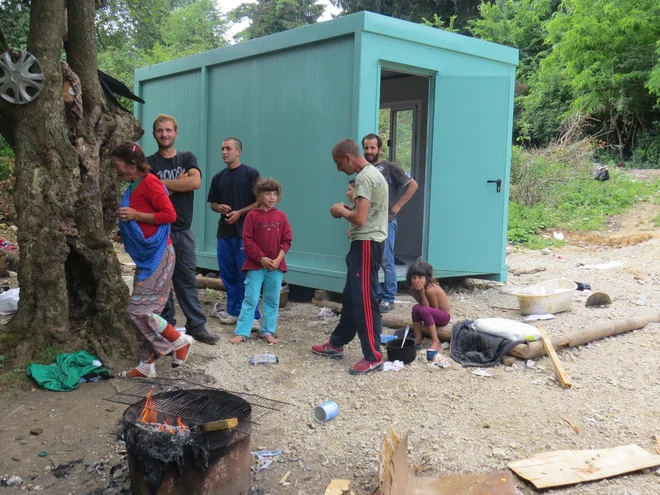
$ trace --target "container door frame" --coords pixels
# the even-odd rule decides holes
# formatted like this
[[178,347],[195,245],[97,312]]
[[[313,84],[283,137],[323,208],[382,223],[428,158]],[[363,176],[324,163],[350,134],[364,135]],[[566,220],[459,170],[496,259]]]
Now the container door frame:
[[433,146],[434,118],[436,83],[439,73],[437,69],[431,66],[413,66],[390,60],[379,58],[377,61],[378,68],[377,73],[378,78],[376,96],[378,102],[375,113],[376,129],[378,129],[379,120],[380,104],[381,75],[383,69],[409,74],[422,77],[428,77],[429,83],[426,152],[426,164],[424,177],[425,181],[425,191],[424,206],[422,226],[423,231],[422,240],[422,259],[428,260],[429,236],[429,216],[430,198],[431,194],[430,187],[431,170],[433,165]]

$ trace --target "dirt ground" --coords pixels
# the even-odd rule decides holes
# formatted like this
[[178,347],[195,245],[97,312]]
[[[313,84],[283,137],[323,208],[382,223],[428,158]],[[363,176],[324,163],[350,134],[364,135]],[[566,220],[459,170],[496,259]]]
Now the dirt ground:
[[[335,323],[318,318],[319,308],[306,302],[310,294],[303,294],[281,311],[278,333],[282,342],[274,347],[253,339],[236,347],[227,342],[233,330],[209,318],[208,329],[222,337],[217,346],[194,344],[192,357],[183,371],[173,372],[167,363],[157,363],[160,376],[182,377],[286,402],[290,405],[266,417],[252,432],[253,450],[282,448],[283,454],[254,476],[253,494],[322,494],[332,478],[349,479],[356,495],[369,494],[377,487],[378,450],[383,432],[391,424],[400,432],[410,432],[409,455],[423,476],[505,469],[507,462],[551,450],[605,448],[634,443],[653,453],[658,446],[653,436],[660,435],[660,323],[558,353],[574,386],[565,391],[554,381],[552,363],[544,356],[532,368],[519,361],[515,368],[491,367],[492,377],[481,377],[455,363],[446,370],[430,370],[422,351],[415,362],[398,372],[383,372],[364,377],[349,376],[348,368],[361,357],[358,342],[348,345],[343,362],[311,355],[310,345],[326,340]],[[564,231],[568,244],[542,252],[509,247],[507,258],[510,272],[546,268],[537,274],[511,275],[507,283],[473,280],[446,286],[452,307],[452,322],[496,316],[522,321],[512,290],[559,276],[590,284],[594,291],[606,291],[614,303],[608,308],[585,308],[583,295],[577,292],[570,311],[542,324],[551,336],[622,318],[660,313],[660,238],[652,220],[659,212],[659,206],[647,201],[611,221],[610,227],[599,235],[588,236]],[[103,400],[130,385],[123,379],[82,385],[72,393],[55,393],[17,387],[0,392],[0,477],[18,475],[24,480],[20,488],[0,488],[10,494],[23,490],[55,494],[127,493],[124,443],[117,441],[116,427],[125,406]],[[548,494],[631,495],[660,495],[660,470],[655,468],[605,480],[543,491]],[[313,421],[313,406],[333,399],[341,409],[337,419],[322,425]],[[249,366],[249,357],[265,352],[278,354],[278,365]],[[209,312],[214,303],[223,301],[223,293],[201,289],[201,298]],[[411,298],[403,293],[397,297],[396,314],[409,316]],[[538,493],[528,482],[514,476],[519,493],[527,495]],[[289,470],[288,485],[278,483]],[[54,469],[71,462],[70,468]]]

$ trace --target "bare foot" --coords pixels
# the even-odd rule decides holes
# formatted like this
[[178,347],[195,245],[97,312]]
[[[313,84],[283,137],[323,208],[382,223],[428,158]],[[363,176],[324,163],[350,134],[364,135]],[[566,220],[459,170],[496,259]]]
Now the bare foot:
[[434,343],[433,341],[430,347],[432,349],[438,351],[441,349],[441,345],[439,341],[435,341]]
[[277,344],[279,343],[279,339],[278,339],[271,334],[266,334],[262,336],[263,340],[264,340],[270,344],[270,345]]
[[228,341],[232,344],[238,344],[243,343],[247,340],[243,337],[241,336],[236,336],[231,339]]

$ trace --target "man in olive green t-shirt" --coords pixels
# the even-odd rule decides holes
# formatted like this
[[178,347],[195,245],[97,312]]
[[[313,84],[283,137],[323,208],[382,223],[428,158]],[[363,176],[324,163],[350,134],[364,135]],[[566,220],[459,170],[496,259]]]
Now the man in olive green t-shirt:
[[339,322],[327,343],[314,345],[311,350],[317,354],[335,358],[343,358],[343,346],[351,342],[357,333],[360,340],[364,358],[349,369],[349,373],[357,375],[383,370],[383,357],[380,351],[380,337],[382,326],[378,303],[378,273],[382,263],[384,243],[387,237],[388,219],[388,187],[385,179],[379,170],[364,159],[357,143],[347,138],[338,142],[333,149],[332,154],[338,171],[351,175],[357,173],[355,180],[355,208],[351,210],[342,203],[338,203],[332,206],[330,212],[333,217],[345,219],[350,222],[349,234],[351,241],[350,249],[346,258],[347,268],[347,276],[343,296],[343,304]]

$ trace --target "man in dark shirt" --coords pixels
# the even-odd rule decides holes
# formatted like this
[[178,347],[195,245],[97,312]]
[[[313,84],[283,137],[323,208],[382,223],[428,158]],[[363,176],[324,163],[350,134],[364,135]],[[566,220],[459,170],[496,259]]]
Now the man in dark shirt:
[[[214,344],[219,340],[218,336],[208,333],[205,327],[206,321],[205,313],[199,299],[196,283],[196,271],[197,267],[195,237],[190,229],[193,215],[194,190],[201,188],[201,175],[195,155],[191,152],[179,152],[173,147],[178,134],[178,126],[174,117],[162,114],[155,119],[153,126],[153,134],[160,150],[147,158],[151,168],[151,172],[157,176],[169,191],[171,201],[177,214],[177,219],[171,226],[171,237],[176,256],[176,260],[172,282],[179,304],[186,318],[186,332],[197,340],[207,344]],[[171,326],[176,326],[174,301],[171,291],[162,316]]]
[[417,182],[407,173],[403,170],[400,164],[381,159],[382,147],[382,140],[377,134],[367,134],[362,141],[363,151],[365,159],[378,168],[387,181],[389,197],[388,235],[385,245],[382,266],[384,274],[384,283],[379,285],[378,295],[379,299],[379,308],[381,313],[387,313],[392,309],[397,289],[397,280],[396,267],[394,261],[394,248],[398,222],[396,217],[401,208],[412,198],[418,188]]
[[[227,311],[218,314],[221,323],[231,325],[235,324],[240,313],[245,291],[245,275],[241,269],[246,257],[243,248],[242,231],[245,215],[258,206],[253,191],[255,185],[260,176],[256,169],[241,163],[242,143],[238,138],[229,137],[224,140],[221,147],[222,155],[226,168],[217,173],[212,179],[207,199],[213,212],[220,213],[217,232],[217,253],[220,276],[227,291]],[[260,315],[256,307],[253,330],[258,330]]]

